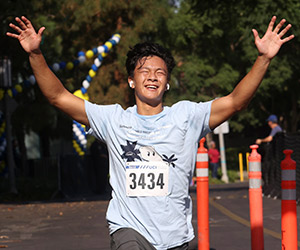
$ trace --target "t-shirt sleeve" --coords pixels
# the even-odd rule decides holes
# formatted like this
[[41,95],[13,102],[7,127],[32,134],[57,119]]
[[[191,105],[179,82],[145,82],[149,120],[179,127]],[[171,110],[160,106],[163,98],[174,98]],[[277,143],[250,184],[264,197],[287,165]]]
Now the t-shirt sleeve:
[[282,132],[282,129],[278,126],[274,127],[271,131],[270,136],[274,137],[276,133],[281,132]]
[[198,141],[208,133],[212,131],[211,130],[209,126],[209,122],[211,111],[211,105],[213,101],[212,99],[212,101],[196,103],[190,101],[187,107],[189,109],[188,114],[189,112],[188,123],[188,129],[189,133],[192,137]]
[[93,104],[88,101],[85,100],[85,109],[88,119],[90,127],[87,132],[87,133],[92,135],[96,137],[98,139],[104,141],[106,141],[108,126],[111,122],[111,120],[114,115],[116,111],[118,106],[116,105],[103,105]]
[[209,122],[211,109],[211,105],[213,101],[208,101],[210,102],[204,102],[196,103],[195,102],[194,107],[191,111],[190,127],[194,130],[195,130],[197,135],[198,135],[197,141],[198,141],[203,137],[210,132],[211,132],[211,130],[209,126]]

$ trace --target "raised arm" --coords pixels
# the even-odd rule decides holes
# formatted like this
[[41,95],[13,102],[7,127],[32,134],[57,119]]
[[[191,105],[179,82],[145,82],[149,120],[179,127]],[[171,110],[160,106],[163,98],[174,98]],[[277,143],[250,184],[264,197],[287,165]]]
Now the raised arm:
[[238,84],[232,92],[228,95],[213,101],[212,106],[209,124],[211,129],[213,129],[220,124],[228,119],[235,113],[245,108],[246,108],[256,91],[263,79],[263,78],[272,59],[278,52],[282,45],[294,38],[294,34],[284,38],[282,38],[291,27],[289,23],[285,28],[281,30],[286,20],[282,19],[278,25],[273,30],[276,19],[275,15],[271,20],[265,34],[262,38],[259,38],[258,33],[255,29],[252,30],[254,37],[256,46],[259,54],[252,68],[249,72]]
[[16,17],[16,20],[19,26],[17,26],[11,23],[9,26],[15,30],[19,34],[15,34],[8,32],[7,35],[13,38],[18,39],[20,43],[23,48],[29,55],[29,60],[34,74],[37,82],[42,92],[51,104],[55,106],[67,114],[73,119],[85,125],[89,125],[84,106],[84,101],[71,93],[64,87],[60,81],[55,75],[49,68],[40,49],[40,45],[42,34],[46,27],[41,27],[37,33],[29,20],[23,16],[20,18]]

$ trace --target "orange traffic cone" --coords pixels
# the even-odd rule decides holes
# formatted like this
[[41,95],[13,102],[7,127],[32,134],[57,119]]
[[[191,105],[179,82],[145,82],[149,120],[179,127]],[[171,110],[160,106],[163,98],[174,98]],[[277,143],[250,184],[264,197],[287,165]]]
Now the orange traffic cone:
[[198,250],[209,250],[209,179],[208,175],[209,171],[208,166],[208,155],[207,150],[204,146],[205,138],[200,139],[200,145],[197,152],[196,172],[197,182],[197,209],[198,231]]
[[261,171],[261,155],[257,151],[258,145],[251,145],[250,147],[252,151],[248,158],[249,162],[249,201],[250,213],[251,235],[251,250],[264,250],[263,222],[263,210],[262,193],[261,180],[262,176]]
[[290,158],[294,150],[284,150],[285,158],[281,163],[282,175],[281,174],[282,179],[281,184],[282,189],[281,212],[281,220],[282,242],[282,250],[298,250],[297,241],[297,220],[296,197],[296,162]]

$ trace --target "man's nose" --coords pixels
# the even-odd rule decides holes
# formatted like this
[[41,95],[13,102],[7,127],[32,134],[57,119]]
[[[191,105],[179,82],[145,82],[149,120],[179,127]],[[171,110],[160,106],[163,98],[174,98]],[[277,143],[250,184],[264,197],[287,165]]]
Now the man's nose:
[[155,72],[150,72],[148,76],[148,80],[151,81],[157,81],[157,77]]

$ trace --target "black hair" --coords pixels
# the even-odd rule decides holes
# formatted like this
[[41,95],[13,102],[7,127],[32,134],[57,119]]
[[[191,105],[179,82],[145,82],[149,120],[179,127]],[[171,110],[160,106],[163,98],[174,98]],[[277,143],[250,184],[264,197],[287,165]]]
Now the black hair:
[[138,62],[141,62],[142,59],[145,58],[153,56],[157,56],[164,60],[166,64],[168,71],[168,80],[170,80],[170,76],[172,71],[175,66],[175,61],[169,50],[156,43],[146,42],[142,43],[139,43],[129,50],[127,54],[126,67],[128,75],[129,76],[133,77],[134,73],[134,71]]

